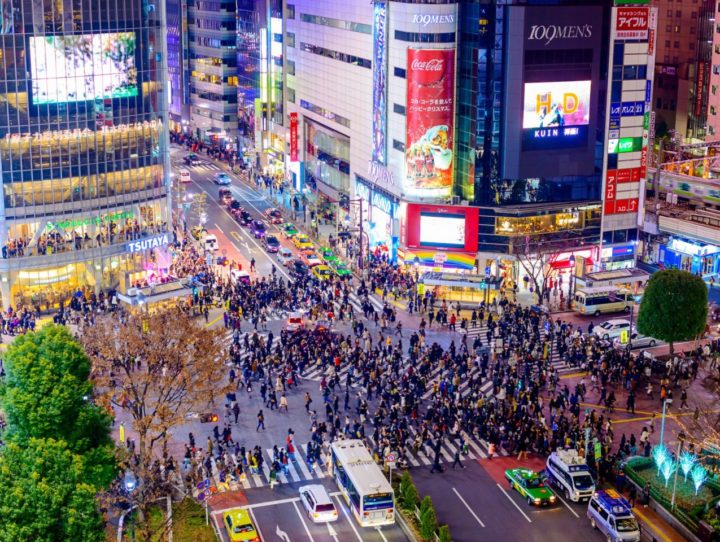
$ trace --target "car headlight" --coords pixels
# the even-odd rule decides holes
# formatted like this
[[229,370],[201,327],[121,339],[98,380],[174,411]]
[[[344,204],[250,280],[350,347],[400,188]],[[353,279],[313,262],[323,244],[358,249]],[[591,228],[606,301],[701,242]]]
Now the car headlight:
[[535,498],[534,500],[535,504],[540,504],[541,500],[539,498]]

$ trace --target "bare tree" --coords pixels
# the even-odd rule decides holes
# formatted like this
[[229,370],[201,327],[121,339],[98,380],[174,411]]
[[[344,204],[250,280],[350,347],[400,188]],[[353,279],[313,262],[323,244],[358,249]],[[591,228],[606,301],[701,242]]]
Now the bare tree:
[[119,318],[109,316],[98,320],[95,326],[84,329],[81,339],[93,363],[93,379],[100,402],[124,409],[131,415],[138,438],[133,469],[139,482],[132,499],[138,507],[140,540],[150,540],[147,510],[153,501],[166,493],[167,485],[158,477],[157,461],[164,454],[172,429],[184,423],[190,414],[207,409],[232,389],[226,379],[225,359],[227,354],[222,331],[203,328],[197,321],[178,309],[151,313],[130,314]]
[[559,255],[559,251],[550,246],[543,246],[543,242],[528,236],[516,239],[515,248],[515,254],[518,261],[532,285],[534,292],[538,297],[538,304],[543,304],[551,288],[550,279],[556,272],[553,265],[557,260]]

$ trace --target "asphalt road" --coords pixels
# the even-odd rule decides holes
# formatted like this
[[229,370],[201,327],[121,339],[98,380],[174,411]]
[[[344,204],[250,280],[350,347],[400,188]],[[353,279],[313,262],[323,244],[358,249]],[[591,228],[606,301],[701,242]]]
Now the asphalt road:
[[277,540],[285,542],[307,541],[314,542],[402,542],[410,540],[405,534],[398,524],[379,528],[361,527],[357,524],[343,498],[334,483],[329,478],[322,482],[336,505],[339,515],[337,521],[330,523],[314,523],[309,517],[298,496],[298,489],[305,483],[297,483],[282,485],[273,491],[266,487],[247,492],[247,496],[233,503],[230,495],[223,496],[222,504],[213,502],[213,519],[225,542],[230,542],[222,523],[222,515],[225,510],[239,505],[249,510],[254,524],[262,540],[267,541]]
[[[281,477],[282,484],[273,491],[269,490],[267,473],[251,475],[237,490],[214,496],[212,508],[222,524],[219,511],[236,506],[249,506],[264,540],[294,541],[299,540],[343,542],[357,540],[379,542],[401,541],[406,537],[398,526],[380,530],[359,528],[345,506],[340,518],[333,526],[335,537],[325,525],[315,525],[305,516],[296,489],[306,483],[323,483],[331,493],[338,490],[327,474],[320,469],[310,471],[305,462],[305,447],[310,435],[310,422],[303,406],[303,396],[307,390],[315,400],[312,406],[323,420],[324,411],[318,382],[322,375],[310,372],[296,389],[288,390],[289,413],[270,412],[262,403],[257,390],[238,392],[238,403],[242,411],[238,424],[231,424],[234,438],[244,447],[262,447],[267,463],[271,459],[273,445],[283,446],[289,428],[295,430],[299,461],[291,464],[289,475]],[[429,474],[430,458],[421,451],[411,458],[411,472],[422,495],[430,494],[436,507],[439,522],[449,524],[453,538],[457,542],[487,540],[574,541],[592,542],[603,538],[590,528],[583,506],[560,502],[551,508],[539,509],[531,507],[504,483],[499,460],[487,461],[487,443],[470,441],[471,456],[465,460],[466,470],[453,472],[447,469],[454,451],[453,443],[447,442],[443,448],[446,470],[444,474]],[[186,153],[176,148],[171,153],[172,165],[190,170],[192,181],[186,185],[189,193],[204,191],[208,194],[208,232],[217,235],[221,250],[231,259],[248,265],[251,258],[255,258],[258,274],[269,274],[273,264],[285,278],[289,278],[274,256],[267,254],[246,228],[240,227],[218,201],[218,186],[212,182],[212,176],[222,168],[206,158],[201,166],[183,166],[182,158]],[[247,185],[231,173],[231,192],[254,217],[262,219],[264,211],[273,206],[263,191]],[[189,432],[193,432],[199,447],[203,447],[214,426],[190,419],[187,424],[175,431],[172,452],[180,457]],[[434,328],[428,331],[428,342],[437,342],[444,347],[461,340],[460,334]],[[595,318],[566,313],[556,317],[586,327],[591,320],[596,325],[605,320],[624,316],[612,315]],[[269,321],[266,329],[257,331],[265,336],[272,332],[277,339],[284,324],[284,318],[276,317]],[[262,408],[265,412],[266,430],[256,431],[256,414]],[[477,335],[486,342],[484,327],[470,330],[469,344]],[[553,362],[569,376],[573,371],[555,357]],[[347,323],[337,322],[337,331],[348,335],[350,327]],[[354,392],[348,413],[351,420],[356,419]],[[511,458],[501,457],[508,467],[516,466]],[[242,332],[253,332],[251,325],[244,323]],[[382,307],[382,302],[376,296],[372,300],[376,307]],[[268,224],[269,232],[279,233],[276,226]],[[290,242],[278,236],[284,246],[293,247]],[[412,326],[406,326],[405,342]]]

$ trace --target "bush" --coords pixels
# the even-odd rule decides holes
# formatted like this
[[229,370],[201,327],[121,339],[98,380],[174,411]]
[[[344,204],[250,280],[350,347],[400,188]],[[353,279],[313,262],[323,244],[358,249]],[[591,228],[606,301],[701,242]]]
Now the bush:
[[[421,512],[420,525],[420,533],[424,540],[429,541],[434,540],[435,532],[437,528],[437,520],[434,508],[431,503],[425,510]],[[423,505],[427,499],[429,500],[428,496],[423,499]]]
[[409,486],[413,485],[413,481],[409,472],[409,471],[405,470],[402,474],[400,478],[399,489],[400,494],[403,495]]
[[427,510],[432,509],[434,510],[432,503],[431,497],[428,495],[423,498],[420,505],[420,513],[421,517],[424,515]]
[[452,539],[450,534],[449,527],[448,525],[443,525],[439,527],[438,537],[440,542],[452,542]]
[[413,511],[419,502],[419,495],[416,487],[411,479],[409,484],[402,493],[402,501],[403,507],[407,510]]

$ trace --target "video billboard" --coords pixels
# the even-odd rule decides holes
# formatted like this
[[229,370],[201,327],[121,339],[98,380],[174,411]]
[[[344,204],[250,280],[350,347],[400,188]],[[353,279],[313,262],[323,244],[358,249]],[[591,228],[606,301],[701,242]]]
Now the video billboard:
[[55,36],[34,36],[29,38],[29,43],[32,89],[32,101],[34,105],[55,104],[93,100],[136,97],[138,93],[138,83],[136,61],[136,36],[134,32],[117,32],[113,33]]
[[407,248],[422,248],[429,249],[433,248],[471,253],[476,252],[478,247],[478,236],[479,210],[475,207],[416,204],[407,204],[405,220],[406,228],[406,237],[404,241]]
[[405,174],[403,186],[405,195],[419,197],[443,197],[451,194],[454,153],[454,111],[455,49],[407,49],[407,88]]
[[524,149],[544,148],[549,145],[555,148],[586,145],[590,115],[591,80],[582,81],[542,82],[525,83],[524,90],[523,129]]

